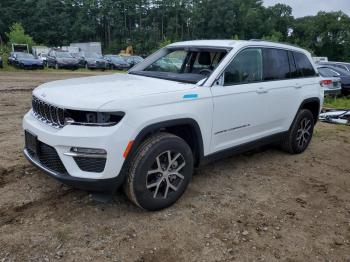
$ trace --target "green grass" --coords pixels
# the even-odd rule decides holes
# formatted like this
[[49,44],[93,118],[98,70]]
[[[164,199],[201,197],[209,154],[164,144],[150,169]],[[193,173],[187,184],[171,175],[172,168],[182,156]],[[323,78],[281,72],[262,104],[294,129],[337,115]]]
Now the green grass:
[[350,97],[325,97],[324,106],[326,108],[343,109],[350,109]]

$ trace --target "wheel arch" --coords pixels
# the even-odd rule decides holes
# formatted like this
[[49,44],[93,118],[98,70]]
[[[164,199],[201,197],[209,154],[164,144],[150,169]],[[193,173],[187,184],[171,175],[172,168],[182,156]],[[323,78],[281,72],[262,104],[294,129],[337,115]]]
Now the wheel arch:
[[320,109],[321,104],[320,99],[316,97],[311,97],[313,98],[308,98],[304,100],[303,101],[300,106],[298,110],[298,112],[303,109],[307,109],[311,111],[313,115],[315,124],[318,120],[319,115],[320,111],[321,107]]
[[200,162],[203,157],[204,153],[204,149],[202,133],[199,125],[197,121],[191,118],[182,118],[180,119],[176,119],[159,122],[151,124],[143,128],[138,134],[134,140],[132,147],[126,159],[126,163],[130,161],[133,157],[137,151],[137,150],[143,141],[150,136],[158,132],[168,132],[178,136],[184,139],[188,143],[192,150],[194,155],[195,165],[197,166]]

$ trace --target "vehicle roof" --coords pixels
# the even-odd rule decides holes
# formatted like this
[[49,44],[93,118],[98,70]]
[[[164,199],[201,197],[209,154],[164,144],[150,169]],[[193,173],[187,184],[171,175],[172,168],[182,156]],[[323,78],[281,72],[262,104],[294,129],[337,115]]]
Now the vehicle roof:
[[257,45],[262,46],[273,47],[277,47],[295,50],[297,51],[301,51],[305,52],[305,50],[296,46],[289,44],[280,43],[268,41],[261,40],[257,39],[258,40],[252,39],[254,40],[200,40],[186,41],[173,43],[167,46],[168,47],[182,47],[186,46],[199,47],[208,47],[229,48],[233,48],[236,46],[255,46]]

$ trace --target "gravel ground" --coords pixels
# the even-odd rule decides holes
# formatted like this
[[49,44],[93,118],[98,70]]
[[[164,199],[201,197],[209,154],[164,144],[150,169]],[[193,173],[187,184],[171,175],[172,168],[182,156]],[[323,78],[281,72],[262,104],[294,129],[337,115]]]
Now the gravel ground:
[[94,203],[86,192],[72,189],[62,185],[31,166],[22,156],[23,134],[21,127],[22,116],[30,107],[32,89],[41,83],[57,79],[77,77],[102,73],[60,72],[0,72],[0,233],[0,261],[192,261],[350,261],[350,127],[318,123],[312,143],[307,151],[300,155],[289,155],[271,147],[265,148],[219,161],[196,170],[195,175],[186,193],[173,207],[157,212],[144,212],[130,203],[122,192],[117,192],[111,204]]

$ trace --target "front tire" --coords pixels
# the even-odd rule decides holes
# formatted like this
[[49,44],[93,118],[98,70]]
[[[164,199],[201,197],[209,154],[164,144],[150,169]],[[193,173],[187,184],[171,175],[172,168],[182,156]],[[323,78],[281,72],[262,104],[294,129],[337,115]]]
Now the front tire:
[[282,149],[287,152],[293,154],[299,154],[305,151],[311,141],[313,133],[315,121],[313,115],[311,111],[306,109],[301,109],[298,113],[285,139],[282,144]]
[[127,178],[124,185],[124,189],[129,199],[135,204],[144,209],[151,211],[159,210],[170,206],[176,202],[183,194],[187,187],[192,177],[193,169],[193,157],[191,149],[183,139],[174,135],[167,133],[160,133],[145,140],[139,148],[136,154],[131,161]]

